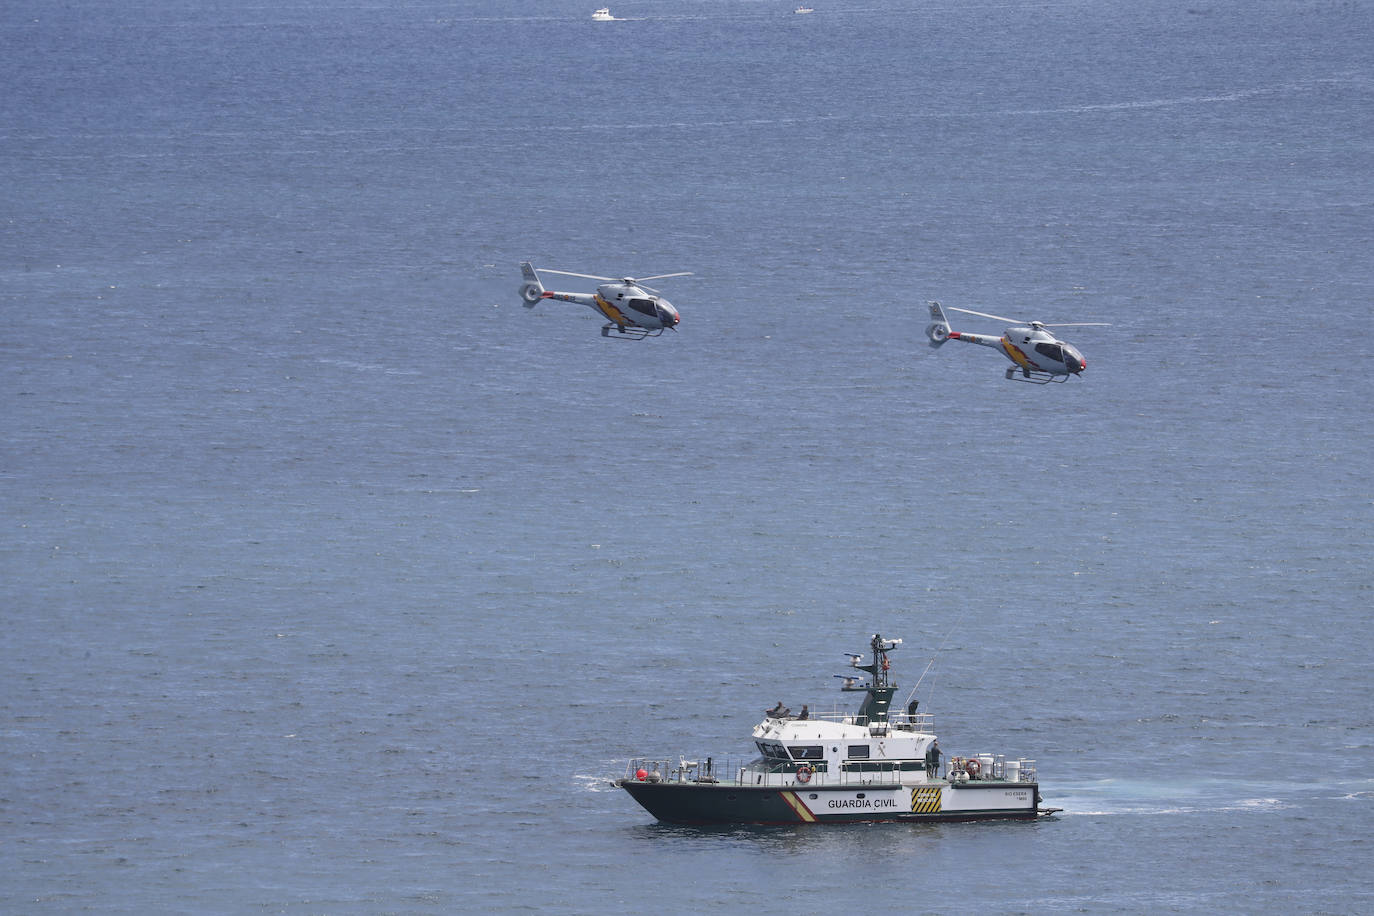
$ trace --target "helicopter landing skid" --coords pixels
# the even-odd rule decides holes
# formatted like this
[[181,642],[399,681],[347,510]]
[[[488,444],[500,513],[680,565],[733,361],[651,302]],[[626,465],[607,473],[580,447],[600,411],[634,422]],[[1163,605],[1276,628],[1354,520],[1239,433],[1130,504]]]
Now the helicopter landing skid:
[[1005,379],[1014,380],[1043,385],[1051,382],[1062,383],[1068,380],[1068,375],[1057,375],[1047,372],[1011,367],[1006,370]]
[[663,333],[664,328],[650,329],[634,326],[621,326],[613,322],[602,325],[601,332],[603,337],[611,337],[610,331],[614,329],[619,332],[614,339],[628,339],[639,340],[648,337],[657,337]]

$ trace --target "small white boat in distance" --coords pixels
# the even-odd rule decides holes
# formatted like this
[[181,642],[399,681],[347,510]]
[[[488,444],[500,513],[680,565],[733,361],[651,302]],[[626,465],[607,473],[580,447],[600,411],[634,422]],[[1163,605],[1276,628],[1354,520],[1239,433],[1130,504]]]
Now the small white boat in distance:
[[599,8],[593,12],[592,17],[593,21],[615,21],[615,17],[612,16],[608,8]]
[[804,5],[796,8],[795,11],[796,14],[808,14],[814,12],[814,8],[808,7]]

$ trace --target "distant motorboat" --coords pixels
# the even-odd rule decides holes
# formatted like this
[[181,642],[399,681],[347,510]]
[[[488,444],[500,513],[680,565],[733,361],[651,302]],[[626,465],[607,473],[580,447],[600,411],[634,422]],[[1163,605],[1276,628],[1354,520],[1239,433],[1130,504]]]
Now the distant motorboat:
[[814,12],[814,8],[812,8],[805,6],[800,6],[795,9],[795,14],[808,14]]
[[593,21],[615,21],[615,17],[612,16],[608,8],[599,8],[593,12],[592,17]]

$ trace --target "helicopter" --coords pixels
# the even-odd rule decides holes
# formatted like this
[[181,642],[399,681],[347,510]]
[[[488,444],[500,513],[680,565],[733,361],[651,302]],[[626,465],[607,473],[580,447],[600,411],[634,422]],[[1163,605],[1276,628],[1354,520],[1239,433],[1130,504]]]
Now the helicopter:
[[1000,349],[1015,365],[1006,370],[1005,378],[1041,384],[1066,381],[1070,376],[1077,376],[1086,368],[1086,362],[1075,347],[1055,337],[1048,329],[1052,327],[1109,326],[1098,322],[1050,325],[1037,321],[1025,322],[951,306],[951,310],[1005,322],[1011,325],[1001,337],[953,331],[939,302],[930,301],[929,306],[933,322],[927,329],[931,347],[938,348],[947,340],[954,339]]
[[[543,272],[602,281],[595,293],[574,293],[545,290],[531,262],[527,261],[521,264],[524,281],[519,291],[528,309],[543,299],[554,299],[587,305],[610,320],[601,329],[602,336],[609,336],[613,328],[626,339],[640,339],[659,336],[666,329],[675,329],[681,320],[677,309],[655,289],[642,285],[642,281],[631,277],[615,278],[548,269]],[[642,278],[646,280],[666,279],[670,277],[689,276],[691,272],[680,272]]]

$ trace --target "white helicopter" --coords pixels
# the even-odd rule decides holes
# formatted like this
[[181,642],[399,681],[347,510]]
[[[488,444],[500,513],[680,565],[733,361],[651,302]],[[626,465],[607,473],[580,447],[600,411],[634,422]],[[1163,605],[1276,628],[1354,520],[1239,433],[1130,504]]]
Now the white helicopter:
[[931,347],[939,347],[947,340],[954,339],[999,349],[1016,365],[1006,370],[1006,378],[1041,384],[1066,381],[1071,375],[1077,376],[1086,368],[1086,362],[1076,348],[1049,332],[1048,327],[1111,326],[1102,322],[1050,325],[1037,321],[1024,322],[951,306],[951,310],[1005,322],[1011,325],[1001,337],[953,331],[940,303],[931,301],[929,305],[932,323],[927,329]]
[[[527,307],[531,308],[544,298],[579,303],[590,307],[610,320],[601,328],[602,336],[608,336],[613,328],[626,338],[637,339],[661,335],[664,329],[675,329],[681,320],[677,309],[655,289],[642,285],[642,281],[629,277],[619,279],[548,269],[543,272],[603,281],[594,293],[573,293],[546,290],[531,263],[527,261],[521,264],[524,281],[519,291]],[[646,280],[666,279],[670,277],[689,276],[689,271],[642,278]]]

